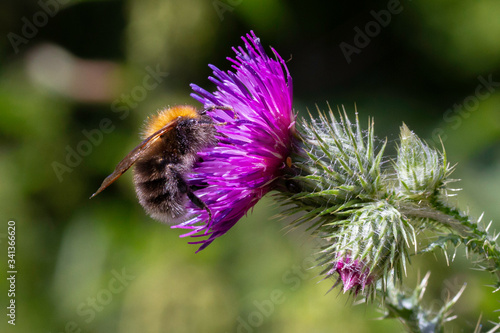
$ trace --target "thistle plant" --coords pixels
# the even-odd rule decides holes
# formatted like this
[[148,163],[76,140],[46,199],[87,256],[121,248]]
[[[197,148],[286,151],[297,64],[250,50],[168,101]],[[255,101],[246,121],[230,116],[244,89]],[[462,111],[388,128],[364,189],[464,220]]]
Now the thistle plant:
[[[387,141],[376,139],[373,120],[369,118],[367,127],[363,128],[356,113],[350,116],[346,110],[318,110],[318,116],[299,117],[292,111],[292,80],[285,63],[273,48],[274,59],[267,56],[258,38],[252,33],[243,38],[245,48],[234,48],[236,59],[230,59],[234,69],[226,72],[212,66],[215,75],[209,79],[217,86],[217,91],[210,93],[195,84],[193,97],[207,107],[220,105],[232,107],[236,117],[223,110],[215,109],[211,116],[215,121],[225,124],[218,127],[219,144],[202,152],[200,161],[193,170],[189,184],[212,211],[213,219],[209,222],[199,207],[190,207],[190,219],[176,227],[190,230],[187,235],[208,238],[197,242],[202,244],[200,250],[225,233],[264,195],[273,191],[278,204],[284,207],[281,214],[293,227],[304,225],[319,242],[317,265],[322,268],[321,275],[326,279],[333,278],[333,288],[339,286],[354,297],[364,297],[385,307],[387,318],[398,318],[409,332],[442,332],[444,323],[453,318],[449,316],[451,306],[458,301],[459,293],[434,314],[424,309],[421,300],[429,276],[409,295],[401,291],[411,257],[421,253],[441,250],[445,252],[450,247],[466,246],[468,255],[476,254],[479,259],[477,266],[493,274],[497,292],[500,287],[500,248],[496,241],[498,237],[481,223],[450,204],[452,166],[448,161],[444,148],[437,149],[428,145],[403,124],[401,128],[396,158],[392,159],[384,155]],[[423,246],[421,233],[435,232],[435,241]]]

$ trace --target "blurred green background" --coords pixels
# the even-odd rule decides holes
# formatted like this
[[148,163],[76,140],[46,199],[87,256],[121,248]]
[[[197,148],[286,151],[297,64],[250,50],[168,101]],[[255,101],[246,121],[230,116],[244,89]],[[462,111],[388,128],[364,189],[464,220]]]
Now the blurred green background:
[[[286,223],[271,219],[278,211],[270,198],[265,198],[229,232],[197,255],[197,247],[178,237],[181,232],[149,219],[137,202],[129,173],[93,200],[88,199],[121,158],[136,145],[143,120],[160,107],[184,103],[199,105],[189,97],[191,81],[210,90],[208,62],[229,70],[225,56],[232,56],[231,46],[241,45],[240,36],[253,29],[266,47],[270,44],[286,59],[294,80],[294,107],[304,115],[307,108],[344,105],[351,115],[356,106],[364,123],[373,115],[377,135],[395,146],[402,121],[434,145],[442,137],[451,163],[458,163],[454,177],[461,180],[456,204],[477,217],[484,211],[486,221],[494,220],[493,228],[500,229],[500,92],[500,2],[494,0],[472,1],[361,1],[357,2],[216,0],[145,0],[111,1],[24,0],[0,2],[0,197],[0,242],[2,277],[7,270],[7,221],[15,220],[17,242],[16,327],[7,324],[5,313],[0,323],[0,332],[368,332],[401,332],[399,322],[378,320],[377,304],[355,305],[337,289],[325,296],[333,281],[318,282],[318,270],[311,269],[314,241],[303,232],[286,233]],[[498,315],[499,297],[491,293],[492,276],[475,271],[460,249],[450,267],[442,255],[414,258],[406,280],[411,288],[427,270],[432,270],[427,304],[435,309],[467,281],[467,289],[454,309],[459,318],[448,325],[449,332],[472,332],[481,313],[485,330]],[[0,280],[0,305],[6,314],[8,284],[5,278]]]

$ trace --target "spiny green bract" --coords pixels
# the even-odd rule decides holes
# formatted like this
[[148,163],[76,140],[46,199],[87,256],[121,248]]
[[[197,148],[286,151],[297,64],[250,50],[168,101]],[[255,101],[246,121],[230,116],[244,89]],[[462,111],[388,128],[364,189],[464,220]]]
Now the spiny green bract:
[[396,288],[388,288],[389,292],[385,300],[385,307],[387,311],[384,318],[397,318],[402,322],[409,332],[434,332],[439,333],[444,332],[444,325],[446,322],[455,319],[451,314],[451,308],[458,300],[465,289],[466,284],[460,289],[456,295],[445,303],[437,310],[434,307],[433,311],[427,310],[422,306],[422,302],[430,276],[430,272],[428,272],[411,294],[404,293]]

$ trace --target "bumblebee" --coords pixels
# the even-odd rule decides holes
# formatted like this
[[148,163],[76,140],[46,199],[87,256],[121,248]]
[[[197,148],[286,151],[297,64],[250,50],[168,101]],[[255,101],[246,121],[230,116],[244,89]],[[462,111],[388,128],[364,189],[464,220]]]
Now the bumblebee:
[[144,140],[127,155],[116,167],[112,174],[107,177],[91,198],[97,195],[116,180],[135,163],[133,180],[139,202],[150,216],[159,221],[171,224],[175,224],[186,212],[186,203],[188,199],[196,206],[207,211],[211,221],[211,211],[203,201],[194,194],[192,189],[187,184],[185,176],[192,170],[194,164],[198,159],[198,153],[205,148],[213,146],[217,144],[215,124],[212,119],[205,112],[216,109],[231,110],[231,108],[214,106],[199,111],[192,106],[184,105],[169,108],[159,111],[157,115],[148,120],[143,135]]

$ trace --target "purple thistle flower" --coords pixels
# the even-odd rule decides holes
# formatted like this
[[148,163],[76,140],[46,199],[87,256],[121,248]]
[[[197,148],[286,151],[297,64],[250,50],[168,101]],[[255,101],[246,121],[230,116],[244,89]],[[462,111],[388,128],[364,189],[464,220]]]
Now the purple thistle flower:
[[209,113],[217,125],[219,144],[200,153],[201,162],[197,163],[188,178],[188,184],[194,189],[196,194],[212,211],[212,220],[208,223],[208,213],[188,202],[188,220],[174,227],[191,230],[182,236],[209,237],[192,244],[202,244],[198,251],[204,249],[216,238],[224,234],[267,193],[272,190],[276,179],[281,176],[286,166],[286,160],[290,153],[295,130],[295,116],[292,110],[292,80],[284,61],[273,48],[276,59],[269,58],[256,35],[252,32],[243,38],[245,47],[232,48],[236,55],[235,59],[227,58],[232,64],[233,71],[225,72],[212,65],[213,76],[208,79],[217,85],[217,91],[210,93],[194,84],[190,85],[194,92],[191,96],[206,106],[221,106],[230,107],[235,111],[215,110]]
[[370,274],[368,269],[364,263],[357,260],[352,261],[350,256],[340,257],[340,259],[334,264],[334,268],[330,271],[328,275],[332,274],[336,271],[339,275],[339,279],[342,280],[344,293],[353,288],[354,288],[354,293],[357,295],[360,290],[364,290],[366,286],[370,285],[376,278]]

